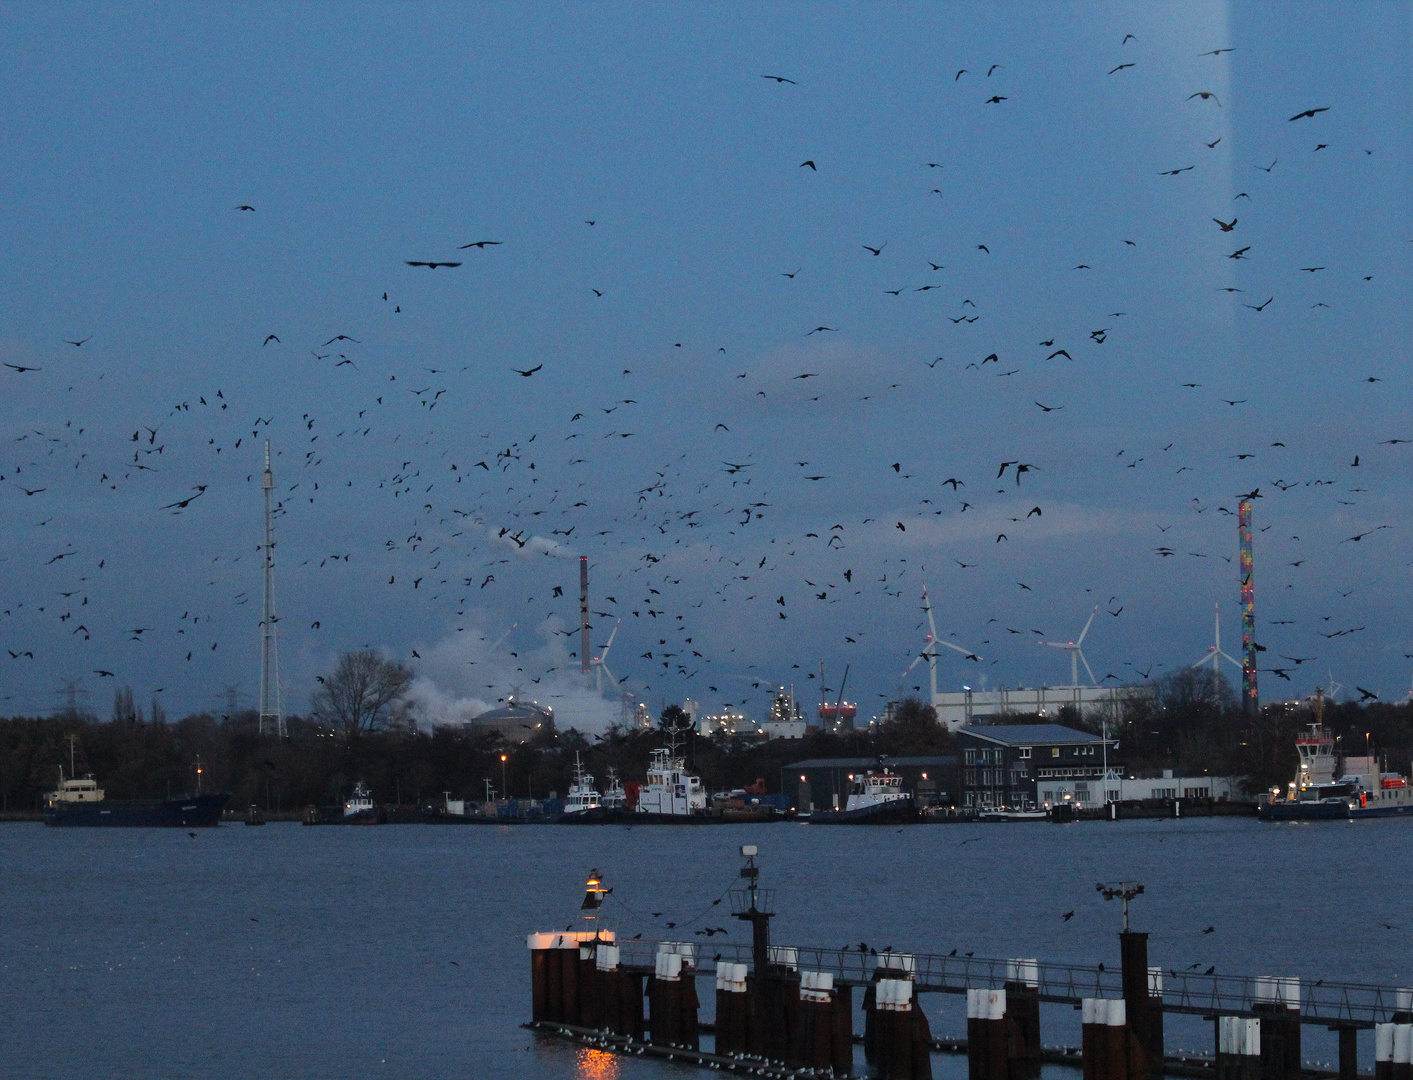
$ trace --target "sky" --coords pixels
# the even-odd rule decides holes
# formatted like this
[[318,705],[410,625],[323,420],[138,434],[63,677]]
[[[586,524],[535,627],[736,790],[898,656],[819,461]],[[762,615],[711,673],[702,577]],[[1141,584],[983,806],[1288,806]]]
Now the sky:
[[259,681],[263,443],[273,454],[282,708],[299,713],[343,650],[369,647],[412,667],[423,722],[459,721],[514,694],[554,706],[561,725],[600,730],[619,716],[619,696],[578,675],[578,557],[590,560],[592,643],[609,670],[656,711],[686,697],[760,717],[778,684],[810,702],[842,693],[867,715],[926,686],[923,664],[901,676],[925,641],[924,587],[942,637],[978,654],[941,656],[938,689],[1068,684],[1068,656],[1037,642],[1072,640],[1097,608],[1083,648],[1097,679],[1129,685],[1159,678],[1204,656],[1219,603],[1224,651],[1240,645],[1237,498],[1252,491],[1261,698],[1294,699],[1325,685],[1402,701],[1410,690],[1410,422],[1409,11],[1407,4],[1096,4],[98,5],[46,2],[0,8],[0,394],[0,712],[42,715],[62,703],[68,682],[103,716],[119,684],[175,715],[214,709],[233,685],[253,708]]

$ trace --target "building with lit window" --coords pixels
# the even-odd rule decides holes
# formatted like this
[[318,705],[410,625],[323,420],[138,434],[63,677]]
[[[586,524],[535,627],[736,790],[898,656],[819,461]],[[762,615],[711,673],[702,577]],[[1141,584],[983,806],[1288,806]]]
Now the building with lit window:
[[954,732],[961,758],[961,806],[976,808],[1042,809],[1062,803],[1095,807],[1120,798],[1121,767],[1114,757],[1114,743],[1090,733],[1052,724],[965,726]]

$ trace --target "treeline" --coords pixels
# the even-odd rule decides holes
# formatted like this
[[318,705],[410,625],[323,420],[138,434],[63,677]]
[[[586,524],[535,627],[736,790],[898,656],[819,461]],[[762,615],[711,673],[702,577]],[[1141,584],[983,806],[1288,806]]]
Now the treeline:
[[[462,729],[440,728],[430,734],[407,726],[363,729],[289,717],[284,738],[258,734],[254,711],[219,717],[202,713],[167,724],[161,714],[127,708],[109,722],[75,711],[48,718],[0,718],[0,810],[36,810],[60,774],[95,775],[111,799],[166,796],[195,790],[199,763],[201,788],[231,792],[233,808],[255,803],[274,811],[340,804],[360,780],[380,803],[419,807],[439,802],[447,791],[455,798],[482,799],[489,793],[518,799],[565,795],[573,776],[576,754],[603,790],[611,767],[623,781],[643,779],[651,750],[667,745],[668,732],[614,730],[602,736],[547,729],[525,744],[504,744],[496,734],[473,735]],[[1293,740],[1313,719],[1311,708],[1269,707],[1253,718],[1243,714],[1225,681],[1181,672],[1158,683],[1154,699],[1131,701],[1107,731],[1120,744],[1113,756],[1131,772],[1156,774],[1160,769],[1245,777],[1252,792],[1288,783],[1298,763]],[[953,740],[924,703],[906,700],[879,729],[766,742],[710,739],[678,731],[679,752],[710,791],[727,791],[764,781],[765,791],[778,792],[782,767],[806,758],[900,756],[953,753]],[[1325,703],[1323,720],[1346,754],[1364,754],[1367,741],[1392,769],[1407,773],[1413,751],[1413,709],[1408,705]],[[1052,721],[1100,730],[1099,721],[1065,712]],[[1015,716],[1009,722],[1036,723],[1039,716]],[[680,720],[680,712],[670,707],[664,724]]]
[[[202,790],[231,792],[233,808],[255,803],[275,811],[340,804],[358,781],[367,785],[379,803],[419,806],[440,802],[445,791],[455,798],[484,799],[488,793],[518,799],[565,795],[574,774],[576,755],[603,789],[610,767],[624,780],[643,780],[651,751],[668,744],[668,734],[660,730],[612,731],[602,737],[549,729],[524,744],[506,744],[495,734],[475,736],[462,729],[439,728],[430,734],[406,727],[368,731],[331,726],[300,717],[287,718],[285,738],[258,734],[254,711],[219,718],[203,713],[169,723],[144,719],[139,709],[111,722],[77,712],[52,717],[0,719],[0,809],[34,810],[57,784],[61,765],[65,776],[93,774],[111,799],[167,796],[196,789],[198,761]],[[951,738],[919,703],[909,703],[899,710],[898,720],[877,733],[815,734],[803,740],[778,740],[762,744],[677,733],[679,752],[711,791],[730,790],[764,780],[768,791],[777,791],[782,766],[813,756],[867,756],[946,752]]]

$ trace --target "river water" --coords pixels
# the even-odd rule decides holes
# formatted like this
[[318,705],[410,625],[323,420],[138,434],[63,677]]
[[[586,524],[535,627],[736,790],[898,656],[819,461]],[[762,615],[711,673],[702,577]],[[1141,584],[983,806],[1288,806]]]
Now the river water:
[[[1180,969],[1195,963],[1225,972],[1410,985],[1411,822],[1387,821],[1269,825],[1244,818],[1097,823],[832,828],[795,824],[706,827],[451,827],[309,828],[288,824],[207,830],[53,829],[23,823],[0,826],[0,1078],[514,1078],[520,1080],[633,1080],[684,1075],[681,1065],[613,1058],[534,1038],[518,1026],[530,1016],[526,933],[577,924],[586,873],[596,867],[614,891],[603,911],[621,935],[705,941],[691,930],[727,925],[732,942],[748,940],[746,928],[709,903],[734,884],[742,843],[759,845],[763,887],[775,888],[774,942],[837,947],[862,940],[877,947],[1118,966],[1119,910],[1096,894],[1096,881],[1140,880],[1148,891],[1133,903],[1133,929],[1150,931],[1150,962]],[[923,998],[935,1036],[964,1035],[964,1001],[949,994]],[[1048,1006],[1043,1015],[1045,1044],[1078,1044],[1078,1014]],[[1209,1049],[1211,1025],[1168,1018],[1168,1048]],[[1332,1061],[1334,1043],[1314,1024],[1306,1028],[1306,1059]],[[965,1059],[938,1056],[938,1079],[965,1076]],[[705,978],[699,985],[705,1013],[714,995]]]

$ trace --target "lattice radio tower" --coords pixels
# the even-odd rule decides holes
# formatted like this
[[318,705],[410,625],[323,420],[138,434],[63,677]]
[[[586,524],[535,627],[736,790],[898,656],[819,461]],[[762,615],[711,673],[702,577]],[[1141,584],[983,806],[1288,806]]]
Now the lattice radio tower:
[[264,504],[263,581],[263,603],[261,625],[262,644],[258,733],[262,736],[268,724],[275,735],[281,738],[285,735],[280,696],[277,626],[278,620],[275,612],[274,589],[273,534],[271,496],[273,485],[270,455],[270,442],[265,440],[265,468],[262,480]]

